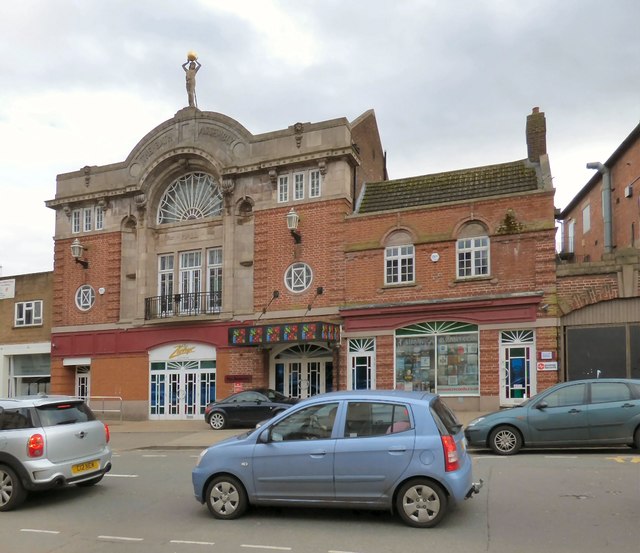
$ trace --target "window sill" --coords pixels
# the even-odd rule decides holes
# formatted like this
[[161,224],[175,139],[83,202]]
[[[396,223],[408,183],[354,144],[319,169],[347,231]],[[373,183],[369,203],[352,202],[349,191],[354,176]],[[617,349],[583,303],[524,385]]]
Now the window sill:
[[381,290],[392,290],[406,288],[414,288],[418,286],[419,285],[415,282],[412,282],[408,283],[386,284],[381,287]]
[[454,284],[469,282],[487,281],[497,283],[497,279],[490,275],[484,275],[480,276],[475,276],[459,278],[454,279]]

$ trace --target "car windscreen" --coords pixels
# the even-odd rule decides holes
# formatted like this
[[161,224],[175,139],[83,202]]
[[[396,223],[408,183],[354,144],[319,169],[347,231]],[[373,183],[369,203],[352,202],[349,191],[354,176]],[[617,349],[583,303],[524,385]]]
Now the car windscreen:
[[62,403],[55,403],[37,407],[37,410],[42,426],[53,426],[65,424],[71,424],[95,420],[95,416],[88,406],[83,402],[66,402]]
[[449,408],[440,398],[436,398],[431,404],[431,411],[442,435],[455,435],[461,430],[462,426],[453,412]]

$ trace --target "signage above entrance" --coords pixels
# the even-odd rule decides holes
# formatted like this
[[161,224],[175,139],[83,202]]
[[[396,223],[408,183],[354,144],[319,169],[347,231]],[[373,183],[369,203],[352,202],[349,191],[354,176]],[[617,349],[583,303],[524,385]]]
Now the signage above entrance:
[[338,342],[340,338],[340,326],[335,324],[322,322],[307,322],[303,323],[291,323],[275,325],[251,326],[233,327],[229,329],[229,345],[245,346],[286,343],[313,342]]

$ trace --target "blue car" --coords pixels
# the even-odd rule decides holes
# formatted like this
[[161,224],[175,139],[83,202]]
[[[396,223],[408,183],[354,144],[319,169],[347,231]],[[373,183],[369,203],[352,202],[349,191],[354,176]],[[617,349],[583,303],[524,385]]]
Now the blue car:
[[498,455],[513,455],[525,447],[570,447],[628,445],[640,450],[640,379],[588,379],[561,383],[547,389],[516,407],[493,412],[471,421],[464,430],[469,446],[488,448]]
[[312,507],[343,507],[355,509],[388,510],[396,512],[407,525],[421,528],[432,527],[439,523],[451,507],[478,492],[482,483],[473,483],[471,459],[467,452],[461,423],[437,395],[421,392],[385,391],[353,391],[322,394],[304,400],[249,432],[217,443],[202,452],[192,474],[195,497],[202,504],[206,503],[212,515],[218,519],[234,519],[242,515],[250,505]]

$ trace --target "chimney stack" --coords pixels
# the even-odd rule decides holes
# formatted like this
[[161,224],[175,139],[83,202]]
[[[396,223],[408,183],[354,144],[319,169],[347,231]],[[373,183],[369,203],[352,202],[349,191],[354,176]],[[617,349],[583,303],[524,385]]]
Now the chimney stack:
[[540,156],[547,154],[546,141],[546,121],[544,113],[539,111],[539,107],[534,107],[531,114],[527,116],[526,127],[526,135],[528,155],[529,161],[537,163],[540,161]]

